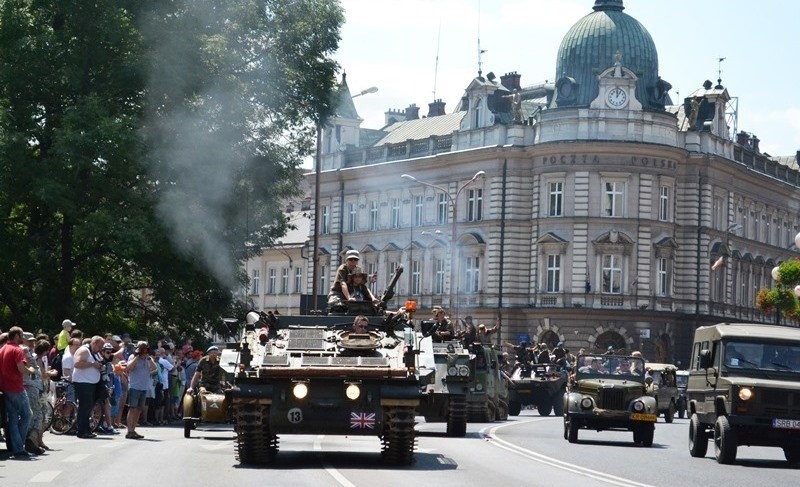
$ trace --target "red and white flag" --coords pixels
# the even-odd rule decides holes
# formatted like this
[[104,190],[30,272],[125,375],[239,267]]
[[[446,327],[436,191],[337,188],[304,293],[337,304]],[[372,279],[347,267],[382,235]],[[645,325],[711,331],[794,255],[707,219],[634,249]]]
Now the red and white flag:
[[716,270],[719,268],[724,266],[724,256],[720,256],[712,265],[711,268],[712,270]]

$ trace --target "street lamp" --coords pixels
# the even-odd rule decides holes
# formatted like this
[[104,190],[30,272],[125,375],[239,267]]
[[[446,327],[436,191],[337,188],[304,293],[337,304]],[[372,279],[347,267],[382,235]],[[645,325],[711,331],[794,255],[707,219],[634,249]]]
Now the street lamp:
[[368,94],[374,93],[378,91],[378,87],[373,86],[363,90],[356,94],[351,96],[351,99],[354,98]]
[[450,303],[451,309],[455,305],[457,317],[458,313],[458,277],[457,266],[459,261],[456,255],[457,225],[457,212],[458,208],[457,203],[458,198],[462,191],[480,178],[485,177],[485,171],[480,170],[468,181],[461,185],[453,196],[446,188],[420,180],[408,174],[402,174],[401,178],[409,179],[424,186],[430,187],[445,194],[452,208],[451,246],[450,257],[451,276],[450,279]]

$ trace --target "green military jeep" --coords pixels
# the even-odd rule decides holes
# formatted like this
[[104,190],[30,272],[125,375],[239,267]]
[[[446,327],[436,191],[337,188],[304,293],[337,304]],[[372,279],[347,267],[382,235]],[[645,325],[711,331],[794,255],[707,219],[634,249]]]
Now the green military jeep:
[[666,423],[672,423],[676,412],[678,408],[679,393],[676,381],[676,375],[677,369],[673,364],[655,363],[647,363],[646,368],[653,380],[653,394],[656,399],[658,410],[657,414],[663,414]]
[[690,417],[689,450],[692,457],[705,457],[709,438],[713,438],[716,460],[722,464],[734,463],[739,446],[770,446],[782,448],[788,462],[800,463],[800,329],[787,327],[757,324],[724,324],[702,327],[696,329],[687,385],[688,411]]
[[652,446],[657,415],[657,401],[652,395],[652,378],[644,374],[644,361],[639,358],[614,355],[580,355],[577,360],[576,370],[570,380],[564,406],[564,438],[571,443],[577,442],[579,429],[597,430],[625,430],[633,432],[633,442],[647,447]]

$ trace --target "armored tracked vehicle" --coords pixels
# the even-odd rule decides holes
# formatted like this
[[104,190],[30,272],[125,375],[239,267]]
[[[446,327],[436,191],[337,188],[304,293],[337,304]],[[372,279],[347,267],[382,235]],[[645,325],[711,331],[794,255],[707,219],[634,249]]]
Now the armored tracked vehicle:
[[516,368],[512,374],[509,390],[509,415],[518,416],[523,406],[533,405],[537,407],[540,416],[548,416],[552,411],[557,417],[563,414],[564,395],[568,377],[565,369],[555,364],[539,364],[525,363]]
[[447,422],[447,437],[462,437],[466,435],[467,414],[466,397],[472,376],[468,352],[459,341],[449,341],[442,343],[434,343],[431,337],[417,334],[419,352],[417,358],[416,370],[422,399],[417,414],[424,416],[426,422]]
[[[353,318],[348,316],[282,317],[271,327],[263,321],[249,318],[239,348],[238,369],[230,395],[236,435],[236,454],[240,464],[272,464],[279,450],[279,434],[376,435],[382,440],[382,458],[389,464],[406,465],[412,464],[416,440],[414,428],[416,409],[421,401],[418,380],[414,373],[414,358],[404,338],[403,328],[410,325],[405,311],[370,318],[370,326],[366,332],[352,330]],[[386,302],[400,273],[396,273],[382,300]]]
[[508,407],[509,392],[506,380],[500,372],[500,361],[499,352],[490,345],[475,343],[470,346],[471,366],[473,376],[467,395],[467,404],[468,420],[474,422],[492,422],[496,420],[507,420],[509,412]]

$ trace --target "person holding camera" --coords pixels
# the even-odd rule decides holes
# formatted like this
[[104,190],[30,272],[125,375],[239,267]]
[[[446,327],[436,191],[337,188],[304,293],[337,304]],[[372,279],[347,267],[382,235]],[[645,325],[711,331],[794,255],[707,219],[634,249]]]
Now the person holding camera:
[[126,438],[131,439],[141,439],[145,436],[138,434],[135,430],[137,424],[138,424],[141,412],[145,405],[146,401],[147,392],[151,382],[151,375],[155,373],[157,369],[156,361],[150,356],[149,344],[145,341],[139,341],[136,345],[134,353],[127,362],[126,367],[129,387],[127,399],[128,399],[127,430]]

